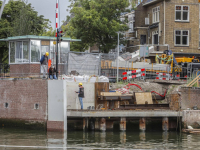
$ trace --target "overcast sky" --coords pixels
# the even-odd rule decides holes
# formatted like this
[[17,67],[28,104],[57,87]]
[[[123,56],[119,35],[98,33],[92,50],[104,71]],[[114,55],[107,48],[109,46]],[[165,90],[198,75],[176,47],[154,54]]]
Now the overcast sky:
[[[56,4],[56,0],[27,0],[29,1],[27,2],[32,4],[32,8],[33,6],[37,12],[38,10],[39,15],[44,15],[44,18],[49,19],[51,21],[51,25],[54,29],[55,27],[55,16]],[[69,0],[59,0],[60,8],[60,18],[61,24],[63,20],[65,20],[67,15],[70,14],[65,10],[68,9],[69,3],[70,5]]]
[[[54,29],[55,27],[55,16],[56,4],[56,0],[28,0],[28,3],[31,3],[34,8],[38,13],[40,15],[44,15],[45,20],[46,19],[49,19],[51,21],[51,25]],[[70,5],[69,0],[59,0],[60,8],[60,18],[61,24],[63,20],[65,20],[67,15],[69,15],[69,13],[65,10],[68,9],[69,3]],[[9,0],[7,0],[8,3]]]

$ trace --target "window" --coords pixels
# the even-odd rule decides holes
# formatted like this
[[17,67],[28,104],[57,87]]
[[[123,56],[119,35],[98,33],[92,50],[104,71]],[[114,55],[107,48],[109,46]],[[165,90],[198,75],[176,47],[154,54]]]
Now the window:
[[187,30],[175,30],[175,45],[178,46],[189,46],[189,31]]
[[29,63],[29,59],[30,61],[29,56],[29,42],[25,41],[27,42],[23,42],[23,62]]
[[39,62],[40,60],[40,41],[35,40],[31,40],[31,62]]
[[158,31],[154,31],[153,33],[152,31],[152,44],[156,44],[154,45],[158,44]]
[[159,17],[160,7],[159,6],[154,8],[153,7],[152,14],[152,23],[156,23],[159,22]]
[[189,21],[189,6],[175,6],[175,21]]

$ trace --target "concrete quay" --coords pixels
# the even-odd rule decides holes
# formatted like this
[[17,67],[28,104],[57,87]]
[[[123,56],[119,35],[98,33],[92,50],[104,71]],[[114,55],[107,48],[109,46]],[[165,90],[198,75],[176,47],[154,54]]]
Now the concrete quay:
[[139,130],[141,131],[145,131],[147,125],[146,125],[149,120],[153,122],[158,120],[160,120],[160,127],[162,126],[162,131],[167,131],[172,128],[176,128],[176,118],[178,117],[182,118],[182,112],[175,111],[169,110],[102,110],[76,110],[72,109],[74,110],[67,110],[67,117],[70,123],[75,123],[71,126],[77,126],[75,122],[79,120],[77,124],[79,129],[101,131],[112,130],[114,125],[114,122],[119,124],[119,130],[122,131],[126,131],[127,122],[129,121],[133,121],[138,120],[139,124]]
[[103,110],[105,111],[97,110],[77,110],[73,109],[73,110],[68,109],[67,112],[67,116],[68,118],[73,117],[73,118],[77,117],[81,118],[79,117],[175,117],[179,116],[182,117],[182,112],[179,113],[178,111],[168,110]]

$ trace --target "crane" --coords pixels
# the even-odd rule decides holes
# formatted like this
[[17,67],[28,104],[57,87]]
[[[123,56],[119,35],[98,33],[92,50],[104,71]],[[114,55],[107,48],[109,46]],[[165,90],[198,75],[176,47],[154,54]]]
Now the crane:
[[4,9],[4,8],[6,1],[7,0],[4,0],[1,7],[0,12],[0,20]]

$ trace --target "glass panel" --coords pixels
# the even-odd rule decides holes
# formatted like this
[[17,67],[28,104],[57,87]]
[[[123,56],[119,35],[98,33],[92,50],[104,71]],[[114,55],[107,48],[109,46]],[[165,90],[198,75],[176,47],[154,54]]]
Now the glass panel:
[[23,62],[29,63],[29,45],[27,41],[23,42]]
[[183,12],[183,20],[188,20],[188,12]]
[[181,20],[181,12],[180,11],[176,11],[176,20]]
[[181,6],[176,6],[176,10],[181,10]]
[[183,10],[188,10],[188,6],[183,6]]
[[44,56],[46,52],[49,52],[49,46],[41,46],[41,57],[43,54]]
[[21,63],[22,61],[22,42],[16,42],[16,63]]
[[15,63],[15,42],[10,42],[10,63]]
[[67,52],[69,52],[69,43],[67,42],[61,42],[61,51],[60,55],[61,53],[60,58],[60,63],[65,63],[67,60]]
[[176,36],[176,40],[175,44],[181,44],[181,36]]
[[159,22],[159,12],[157,12],[157,22]]
[[182,39],[182,45],[188,45],[188,36],[183,36]]
[[176,33],[176,35],[181,35],[181,31],[177,30]]
[[158,44],[158,34],[155,34],[154,37],[154,44]]
[[40,60],[40,41],[35,40],[31,40],[31,62],[39,62]]
[[183,35],[188,35],[188,31],[183,31]]
[[50,44],[50,57],[49,57],[54,65],[55,63],[56,65],[56,57],[55,52],[56,48],[55,50],[56,47],[57,46],[53,44],[53,41],[51,41]]

